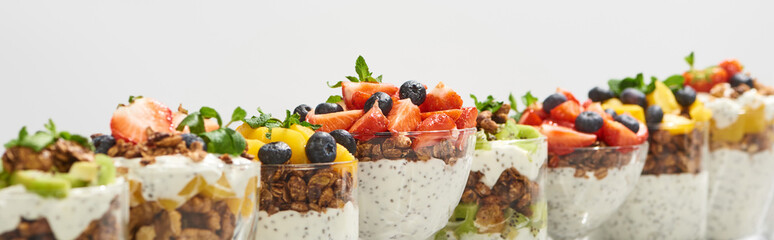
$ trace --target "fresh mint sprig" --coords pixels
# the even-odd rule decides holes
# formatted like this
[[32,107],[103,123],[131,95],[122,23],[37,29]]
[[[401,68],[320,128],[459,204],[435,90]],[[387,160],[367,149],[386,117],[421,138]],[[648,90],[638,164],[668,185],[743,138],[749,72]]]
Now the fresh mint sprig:
[[477,97],[473,94],[469,95],[473,100],[475,105],[479,112],[487,111],[491,111],[492,113],[496,112],[502,107],[503,103],[502,101],[495,101],[494,97],[491,95],[487,96],[485,100],[483,101],[479,101]]
[[[217,111],[212,108],[206,107],[201,107],[199,111],[191,113],[183,119],[177,128],[178,131],[182,131],[187,125],[191,133],[201,137],[207,145],[207,151],[213,153],[235,155],[240,155],[246,147],[246,141],[242,135],[224,125],[220,116]],[[229,124],[242,120],[247,113],[238,106],[233,112]],[[204,120],[214,118],[217,120],[219,127],[217,130],[206,132]]]
[[[322,125],[317,125],[301,120],[299,114],[293,113],[291,115],[291,111],[286,110],[286,116],[284,120],[282,120],[272,117],[272,115],[264,112],[258,107],[259,116],[253,116],[248,119],[244,119],[243,122],[247,123],[250,127],[254,129],[262,127],[266,127],[270,130],[274,128],[289,128],[293,125],[296,124],[316,130],[320,128]],[[271,131],[266,132],[266,137],[270,139],[271,137]]]
[[694,68],[694,52],[692,51],[689,55],[684,58],[684,59],[689,65],[691,70],[695,69]]
[[[355,70],[357,74],[357,77],[353,76],[345,76],[351,82],[367,82],[382,83],[382,74],[375,78],[371,75],[373,75],[362,56],[358,56],[355,66]],[[342,86],[342,81],[338,81],[338,82],[332,85],[329,82],[327,83],[330,88],[337,88]]]
[[57,131],[56,127],[53,121],[50,118],[44,126],[47,131],[39,131],[34,134],[30,135],[27,130],[26,126],[19,131],[17,139],[11,140],[4,145],[6,149],[19,146],[30,148],[37,152],[42,150],[52,144],[58,139],[62,139],[75,142],[90,150],[94,149],[88,138],[80,135],[70,133],[66,131]]

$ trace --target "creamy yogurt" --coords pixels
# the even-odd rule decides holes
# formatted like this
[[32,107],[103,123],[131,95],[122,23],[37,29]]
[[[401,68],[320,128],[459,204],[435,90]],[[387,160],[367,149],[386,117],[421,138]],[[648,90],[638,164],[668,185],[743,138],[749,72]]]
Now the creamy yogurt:
[[348,240],[358,240],[358,208],[351,202],[347,202],[342,209],[327,208],[324,213],[320,212],[312,211],[301,213],[289,210],[285,211],[281,211],[269,216],[265,210],[258,213],[258,226],[256,229],[256,239],[307,239],[311,240],[316,239],[323,240],[327,239]]
[[514,145],[512,141],[490,141],[491,150],[476,150],[474,154],[474,159],[471,169],[472,172],[481,171],[484,175],[481,180],[486,185],[491,188],[495,184],[502,172],[510,168],[516,168],[520,174],[525,176],[534,182],[537,179],[547,158],[547,145],[545,141],[535,142],[536,146],[536,150],[531,152]]
[[718,98],[705,103],[705,105],[712,113],[713,122],[717,128],[722,129],[727,127],[736,122],[740,115],[743,111],[743,107],[733,100],[725,98]]
[[360,162],[358,168],[358,192],[360,239],[426,239],[445,226],[454,209],[458,203],[464,189],[471,167],[471,155],[459,158],[453,165],[448,165],[442,160],[434,158],[426,161],[388,160],[384,159],[371,162]]
[[706,171],[697,174],[689,173],[676,174],[644,175],[640,177],[636,187],[626,201],[610,219],[600,229],[604,231],[608,239],[695,239],[705,239],[706,225],[708,182],[709,175]]
[[548,205],[548,227],[553,238],[572,238],[585,236],[602,224],[621,206],[636,185],[645,161],[634,161],[619,168],[609,169],[607,176],[602,179],[597,179],[592,172],[587,172],[586,178],[575,177],[575,169],[570,167],[560,168],[552,168],[548,170],[547,182],[545,191],[547,195]]
[[[117,220],[124,223],[128,222],[128,196],[128,185],[121,179],[117,179],[115,183],[110,185],[78,188],[71,189],[66,198],[44,198],[37,194],[29,192],[21,185],[12,186],[0,190],[0,228],[0,234],[16,229],[22,218],[27,220],[46,219],[56,239],[75,239],[87,228],[92,221],[98,220],[109,211],[113,199],[119,198],[121,209],[116,210]],[[120,235],[123,229],[117,229]],[[125,224],[119,224],[122,228]]]
[[770,150],[752,154],[742,151],[730,149],[719,149],[711,152],[707,166],[710,174],[709,183],[709,205],[707,235],[711,239],[737,239],[761,234],[763,230],[764,219],[772,198],[774,187],[774,175],[771,171],[774,167],[774,151]]

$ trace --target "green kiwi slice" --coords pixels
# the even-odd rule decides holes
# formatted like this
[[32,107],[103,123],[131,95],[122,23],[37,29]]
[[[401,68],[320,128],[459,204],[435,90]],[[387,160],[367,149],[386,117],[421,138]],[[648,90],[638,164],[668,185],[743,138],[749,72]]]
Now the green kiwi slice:
[[23,170],[21,171],[17,171],[12,174],[10,183],[13,185],[19,184],[24,186],[27,190],[38,194],[44,197],[49,197],[62,198],[66,197],[71,187],[70,181],[66,179],[56,177],[52,174],[36,170]]

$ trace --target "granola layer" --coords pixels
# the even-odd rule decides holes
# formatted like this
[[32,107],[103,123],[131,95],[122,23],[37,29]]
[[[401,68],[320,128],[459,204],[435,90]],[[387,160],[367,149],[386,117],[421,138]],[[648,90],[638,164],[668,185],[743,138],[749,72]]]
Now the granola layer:
[[[391,137],[378,137],[365,141],[358,141],[356,157],[360,162],[376,161],[384,159],[393,160],[405,160],[413,162],[420,161],[427,161],[431,159],[438,159],[443,160],[446,164],[451,165],[455,164],[458,158],[464,157],[468,149],[459,146],[465,146],[468,133],[460,132],[460,138],[453,137],[448,133],[440,133],[436,135],[427,134],[419,137],[414,138],[403,135],[395,135]],[[416,141],[425,141],[429,139],[436,142],[430,145],[419,147],[413,147]],[[425,138],[421,140],[418,139]]]
[[707,129],[696,126],[690,133],[684,134],[673,134],[665,130],[651,129],[649,139],[649,145],[648,154],[643,171],[643,175],[678,174],[685,173],[690,173],[695,174],[700,172],[702,164],[703,150],[706,145]]
[[[76,239],[123,239],[123,227],[120,220],[116,218],[115,212],[121,211],[121,201],[118,196],[111,201],[109,210],[103,214],[101,218],[93,221],[87,227]],[[16,229],[0,234],[0,239],[56,239],[56,238],[46,218],[41,218],[33,220],[22,219]]]
[[532,210],[530,207],[538,198],[539,190],[540,186],[536,183],[531,181],[525,176],[520,174],[516,168],[509,168],[501,174],[494,186],[490,188],[480,180],[484,174],[479,171],[470,172],[460,203],[466,204],[477,203],[480,207],[476,215],[476,224],[486,226],[488,232],[501,232],[505,226],[505,211],[509,208],[530,218],[533,214]]
[[[130,208],[130,219],[129,224],[130,238],[139,240],[150,239],[233,239],[237,226],[238,216],[234,214],[232,209],[240,205],[234,206],[232,199],[215,200],[209,197],[198,194],[184,203],[181,207],[174,209],[166,209],[157,201],[148,201]],[[249,211],[244,209],[241,211]]]
[[316,169],[298,170],[294,169],[292,165],[275,167],[263,167],[261,175],[261,189],[259,199],[259,210],[267,212],[269,216],[281,211],[293,211],[304,213],[311,211],[324,212],[328,209],[339,209],[344,207],[347,202],[354,202],[353,193],[355,187],[354,179],[350,171],[355,169],[338,170],[330,167]]
[[588,173],[592,173],[596,179],[603,179],[608,175],[608,171],[614,169],[620,169],[632,162],[632,151],[636,152],[641,145],[628,147],[620,147],[619,149],[609,148],[602,142],[598,142],[587,148],[583,148],[577,149],[571,153],[564,155],[549,152],[549,168],[573,168],[575,171],[574,176],[578,178],[589,178]]

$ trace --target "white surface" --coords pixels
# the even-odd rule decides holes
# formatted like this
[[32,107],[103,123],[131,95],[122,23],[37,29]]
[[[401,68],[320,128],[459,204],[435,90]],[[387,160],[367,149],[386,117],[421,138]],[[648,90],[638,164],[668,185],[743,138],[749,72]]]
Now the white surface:
[[258,212],[258,226],[256,230],[256,239],[293,239],[324,240],[328,239],[347,240],[358,240],[358,209],[352,202],[348,202],[340,209],[327,208],[325,213],[310,211],[303,214],[295,211],[290,210],[278,212],[270,216],[264,211]]
[[38,129],[51,116],[62,128],[82,133],[108,132],[110,112],[130,95],[153,96],[173,107],[182,102],[194,109],[207,104],[228,115],[237,104],[254,114],[257,106],[277,115],[302,103],[313,104],[321,102],[337,91],[325,89],[325,81],[337,81],[354,73],[354,59],[362,53],[376,74],[384,74],[385,81],[398,84],[411,78],[433,85],[441,79],[460,92],[470,106],[469,93],[494,94],[504,100],[511,91],[519,95],[532,88],[542,99],[558,85],[572,90],[584,98],[588,89],[609,79],[630,76],[642,71],[662,77],[687,69],[681,57],[696,49],[698,67],[713,64],[727,57],[739,57],[750,70],[769,84],[774,84],[774,68],[770,68],[774,47],[772,1],[752,0],[732,1],[624,1],[604,0],[582,1],[286,1],[238,1],[218,2],[180,1],[10,0],[0,2],[0,107],[6,117],[0,127],[2,143],[15,136],[22,124]]

